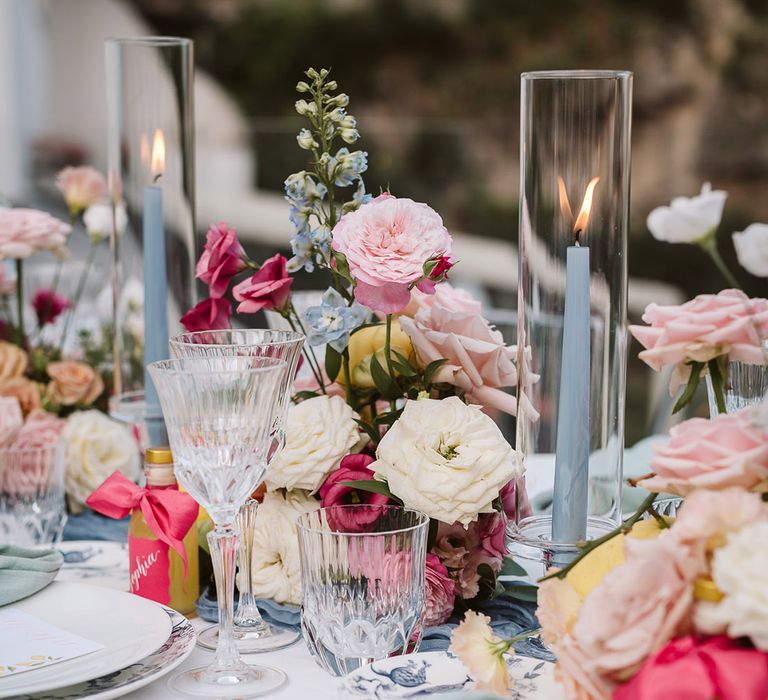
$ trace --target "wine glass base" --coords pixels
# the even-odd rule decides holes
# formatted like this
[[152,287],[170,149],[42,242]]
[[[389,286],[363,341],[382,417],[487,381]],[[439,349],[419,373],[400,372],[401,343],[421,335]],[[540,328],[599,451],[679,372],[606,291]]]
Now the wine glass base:
[[[241,628],[235,628],[235,635],[234,639],[237,650],[241,654],[261,653],[279,650],[295,644],[301,637],[301,633],[297,630],[270,625],[265,625],[265,630],[249,632],[243,632]],[[197,642],[198,646],[212,651],[217,648],[219,627],[215,624],[205,629],[198,634]]]
[[207,667],[200,667],[179,673],[169,678],[168,685],[174,691],[192,697],[219,698],[250,698],[262,696],[275,691],[286,683],[287,677],[285,673],[272,667],[241,664],[234,670],[222,670],[212,671]]

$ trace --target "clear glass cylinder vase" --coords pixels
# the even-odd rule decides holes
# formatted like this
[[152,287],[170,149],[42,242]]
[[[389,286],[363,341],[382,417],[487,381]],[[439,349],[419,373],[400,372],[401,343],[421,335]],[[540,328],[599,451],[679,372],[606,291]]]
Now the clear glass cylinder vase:
[[[724,397],[726,413],[733,413],[742,409],[757,405],[768,395],[768,343],[763,343],[766,360],[764,364],[748,364],[741,362],[728,362],[728,373]],[[717,398],[709,373],[706,377],[708,403],[711,417],[713,418],[720,414]]]
[[146,427],[145,442],[149,447],[168,444],[156,393],[145,368],[146,364],[169,357],[168,337],[183,330],[179,321],[182,314],[194,305],[195,225],[193,83],[193,45],[189,39],[166,37],[146,37],[134,39],[111,39],[106,41],[109,136],[109,187],[113,205],[112,280],[114,319],[114,392],[109,409],[114,417]]
[[608,71],[545,71],[522,75],[521,128],[521,172],[518,313],[518,408],[516,446],[524,461],[525,475],[519,479],[517,494],[531,502],[532,511],[522,499],[510,531],[513,553],[538,562],[535,573],[571,557],[578,543],[614,527],[621,517],[621,496],[626,360],[627,231],[630,177],[631,73]]

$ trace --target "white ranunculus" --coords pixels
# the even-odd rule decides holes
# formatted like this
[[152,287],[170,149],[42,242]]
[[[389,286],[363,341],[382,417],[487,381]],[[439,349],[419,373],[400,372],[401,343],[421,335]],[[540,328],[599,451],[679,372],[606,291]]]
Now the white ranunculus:
[[296,490],[287,492],[281,490],[266,493],[255,517],[251,571],[252,589],[255,597],[271,599],[279,603],[301,604],[301,572],[296,521],[300,515],[316,510],[320,507],[320,503],[305,491]]
[[516,454],[492,419],[475,406],[466,405],[457,396],[442,400],[423,399],[407,402],[403,413],[382,439],[377,449],[377,460],[369,466],[378,478],[386,480],[392,493],[402,499],[406,506],[423,511],[431,517],[449,524],[458,521],[465,525],[475,520],[479,514],[493,512],[492,503],[503,486],[518,473]]
[[768,586],[768,556],[765,545],[768,540],[768,521],[763,520],[730,534],[725,545],[715,550],[712,561],[712,578],[724,597],[719,603],[706,605],[704,610],[697,611],[696,620],[697,625],[716,630],[718,626],[733,638],[748,636],[755,646],[763,651],[768,651]]
[[[98,202],[88,207],[83,216],[83,220],[86,230],[93,241],[97,242],[110,236],[113,229],[113,213],[112,204],[105,202]],[[117,232],[120,236],[125,230],[128,222],[127,215],[124,205],[121,202],[115,209],[115,223],[117,227]]]
[[70,509],[74,512],[80,512],[87,497],[109,476],[116,470],[120,471],[128,478],[136,482],[141,472],[138,444],[128,429],[97,410],[75,412],[70,416],[62,432],[65,458],[67,466],[65,483]]
[[669,206],[658,207],[649,213],[646,226],[657,240],[673,243],[700,243],[714,234],[721,221],[723,210],[728,193],[721,190],[711,190],[710,183],[704,183],[700,194],[693,197],[675,197]]
[[733,233],[732,238],[739,262],[748,272],[759,277],[768,277],[768,224],[753,223],[742,232]]
[[303,489],[314,492],[321,486],[327,475],[337,467],[342,459],[360,442],[360,434],[355,420],[359,417],[340,396],[323,395],[303,401],[290,407],[287,418],[285,447],[266,473],[265,482],[269,490],[280,488]]

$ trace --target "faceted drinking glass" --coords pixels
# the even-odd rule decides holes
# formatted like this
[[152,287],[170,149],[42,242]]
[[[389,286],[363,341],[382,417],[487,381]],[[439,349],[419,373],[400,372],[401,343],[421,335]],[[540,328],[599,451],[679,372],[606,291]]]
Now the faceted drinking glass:
[[397,506],[349,505],[328,507],[300,516],[297,522],[302,572],[302,627],[307,645],[320,666],[333,675],[344,675],[370,662],[417,650],[420,641],[425,602],[425,562],[429,518],[421,512]]
[[[185,333],[172,338],[169,342],[172,356],[180,358],[245,356],[243,357],[270,357],[285,361],[286,365],[281,382],[281,404],[275,420],[273,448],[269,455],[270,462],[277,456],[285,441],[285,423],[292,386],[305,337],[297,332],[286,330],[254,329],[235,329]],[[241,573],[238,603],[234,618],[236,644],[240,653],[265,652],[283,648],[297,641],[300,636],[299,631],[268,624],[263,620],[252,591],[250,574],[253,539],[252,531],[258,505],[257,501],[249,501],[242,508],[238,517],[238,529],[241,535],[238,557],[238,563]],[[215,649],[218,643],[218,625],[212,625],[198,634],[198,644],[205,648]]]
[[240,508],[263,478],[267,466],[276,413],[280,410],[286,363],[280,359],[255,357],[210,357],[167,360],[149,364],[149,370],[159,395],[179,482],[211,514],[215,527],[208,537],[217,588],[220,631],[215,657],[211,666],[183,672],[170,679],[172,687],[181,692],[198,697],[253,697],[270,692],[284,683],[286,675],[276,669],[246,665],[241,659],[233,636],[233,612],[234,578],[238,536],[235,521]]

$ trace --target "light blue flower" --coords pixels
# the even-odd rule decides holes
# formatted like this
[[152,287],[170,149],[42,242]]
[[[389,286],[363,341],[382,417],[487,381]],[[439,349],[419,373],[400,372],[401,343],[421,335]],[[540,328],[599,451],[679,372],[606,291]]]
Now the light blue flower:
[[353,330],[365,322],[369,315],[369,310],[365,307],[356,302],[348,306],[339,292],[330,287],[324,294],[320,305],[308,308],[303,314],[303,318],[306,324],[308,333],[307,338],[310,345],[328,344],[341,354],[346,348],[349,342],[349,335]]
[[364,182],[361,176],[358,180],[358,185],[354,194],[353,195],[353,200],[358,207],[369,202],[373,198],[372,194],[366,193]]
[[330,247],[331,239],[331,231],[329,227],[325,225],[321,225],[311,231],[310,235],[310,239],[318,254],[324,259],[329,260],[331,253]]
[[367,152],[363,151],[355,151],[351,153],[345,146],[344,148],[339,149],[334,159],[335,163],[333,174],[336,186],[345,187],[352,185],[368,167],[367,158]]
[[310,236],[310,232],[308,228],[307,230],[298,232],[290,241],[293,257],[287,262],[286,267],[289,272],[295,272],[303,268],[308,272],[314,271],[314,248]]
[[305,171],[300,171],[289,176],[284,182],[285,190],[288,201],[294,205],[305,206],[324,199],[327,193],[327,188],[322,183],[318,183]]

